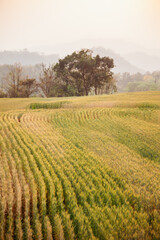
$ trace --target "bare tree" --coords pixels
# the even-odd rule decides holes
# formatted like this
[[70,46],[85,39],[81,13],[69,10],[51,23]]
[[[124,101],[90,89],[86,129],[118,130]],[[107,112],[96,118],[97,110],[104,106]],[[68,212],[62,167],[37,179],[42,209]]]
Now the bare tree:
[[9,71],[5,78],[6,82],[7,82],[6,89],[7,92],[9,97],[19,97],[19,93],[20,89],[19,90],[20,84],[21,79],[22,81],[22,66],[20,64],[16,64],[14,65],[10,65],[9,67]]
[[32,94],[37,92],[38,88],[38,86],[35,78],[27,78],[25,79],[20,81],[19,86],[19,96],[22,97],[27,97],[27,98],[31,96]]
[[52,91],[55,75],[55,74],[53,70],[53,67],[52,66],[46,67],[43,63],[42,66],[42,72],[40,76],[40,83],[39,85],[46,97],[50,97],[51,95],[51,89]]

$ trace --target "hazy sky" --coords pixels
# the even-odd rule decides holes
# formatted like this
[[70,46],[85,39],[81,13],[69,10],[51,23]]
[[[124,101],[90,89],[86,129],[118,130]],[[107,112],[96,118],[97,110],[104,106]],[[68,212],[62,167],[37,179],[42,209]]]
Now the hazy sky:
[[56,44],[61,43],[71,42],[87,38],[105,39],[109,38],[124,39],[152,49],[160,49],[160,0],[0,0],[0,50],[14,50],[12,49],[18,50],[35,46]]

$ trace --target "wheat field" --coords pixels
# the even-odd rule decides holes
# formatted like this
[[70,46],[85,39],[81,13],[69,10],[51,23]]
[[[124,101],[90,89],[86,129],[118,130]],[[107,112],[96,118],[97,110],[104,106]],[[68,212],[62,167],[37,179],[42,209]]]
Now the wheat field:
[[70,240],[75,239],[99,239],[103,240],[118,239],[160,239],[160,92],[146,92],[142,93],[135,93],[80,97],[39,99],[41,98],[19,99],[0,99],[0,240],[21,239],[49,239],[61,240],[66,239]]

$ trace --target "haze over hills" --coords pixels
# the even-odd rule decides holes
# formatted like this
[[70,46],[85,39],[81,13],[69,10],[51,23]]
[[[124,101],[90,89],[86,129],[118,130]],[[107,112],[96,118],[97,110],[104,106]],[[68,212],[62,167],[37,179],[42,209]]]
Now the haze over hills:
[[99,54],[101,56],[108,56],[114,59],[115,64],[115,68],[112,70],[116,73],[119,72],[123,73],[124,72],[136,73],[138,72],[143,73],[148,71],[152,72],[160,69],[160,50],[147,49],[144,47],[128,41],[121,39],[82,39],[82,40],[71,42],[66,43],[60,42],[59,44],[51,45],[47,45],[31,47],[27,50],[27,49],[20,51],[4,51],[0,52],[0,64],[9,64],[20,63],[23,65],[33,65],[43,63],[48,65],[57,62],[59,58],[62,58],[68,54],[70,54],[74,51],[77,51],[83,48],[93,49],[95,54]]
[[141,72],[142,74],[144,71],[145,70],[138,68],[139,67],[133,65],[129,63],[130,62],[126,60],[118,54],[117,54],[113,51],[109,49],[107,49],[100,47],[94,48],[96,47],[92,48],[92,50],[94,54],[95,55],[99,54],[101,57],[108,56],[114,59],[114,62],[115,66],[113,70],[114,73],[124,72],[128,72],[132,74],[133,73]]
[[136,65],[143,69],[146,69],[148,71],[155,71],[160,69],[160,57],[159,57],[155,55],[145,54],[147,53],[141,52],[134,52],[136,53],[132,53],[124,55],[125,59],[129,61],[131,64]]
[[26,49],[25,49],[21,51],[6,51],[0,52],[0,64],[11,64],[20,63],[23,65],[33,65],[43,63],[45,64],[54,63],[58,60],[59,56],[58,54],[53,54],[47,55],[41,54],[37,52],[30,52]]
[[59,53],[60,57],[64,57],[66,55],[71,53],[76,50],[78,50],[82,48],[89,48],[89,49],[97,46],[101,46],[107,49],[111,49],[118,53],[122,55],[127,54],[129,54],[135,52],[140,52],[140,51],[144,52],[148,52],[148,49],[144,48],[144,47],[139,45],[132,42],[127,41],[122,39],[107,39],[92,38],[88,39],[82,39],[78,41],[68,42],[61,42],[56,44],[50,45],[44,45],[29,47],[31,48],[28,49],[32,51],[43,52],[47,54],[54,53]]
[[[29,48],[31,51],[35,50],[33,51],[43,52],[47,54],[53,53],[57,53],[62,57],[66,56],[67,54],[71,54],[72,52],[76,50],[80,50],[82,48],[88,48],[90,49],[94,47],[100,46],[106,49],[113,49],[111,50],[113,51],[109,52],[111,57],[116,57],[116,62],[117,68],[116,72],[119,68],[118,63],[121,62],[121,66],[124,66],[121,71],[121,67],[120,68],[120,72],[123,71],[135,72],[137,70],[141,72],[152,71],[150,72],[155,71],[160,69],[160,49],[149,49],[141,45],[122,39],[109,39],[92,38],[88,39],[82,39],[78,41],[75,41],[66,43],[62,42],[57,44],[51,45],[36,46],[34,47]],[[117,58],[119,59],[117,63]],[[114,51],[115,55],[113,53]]]
[[[25,66],[28,65],[33,65],[43,63],[49,65],[47,64],[52,64],[58,61],[59,57],[59,55],[57,54],[48,55],[40,54],[36,52],[30,52],[26,50],[22,50],[24,51],[8,51],[0,52],[0,63],[1,65],[5,64],[9,64],[20,63]],[[114,59],[115,67],[112,71],[116,73],[121,72],[128,72],[133,73],[140,72],[144,72],[144,70],[137,67],[131,64],[118,54],[113,51],[109,49],[108,50],[102,47],[96,47],[92,48],[93,53],[97,55],[98,53],[101,57],[103,56],[107,56]]]

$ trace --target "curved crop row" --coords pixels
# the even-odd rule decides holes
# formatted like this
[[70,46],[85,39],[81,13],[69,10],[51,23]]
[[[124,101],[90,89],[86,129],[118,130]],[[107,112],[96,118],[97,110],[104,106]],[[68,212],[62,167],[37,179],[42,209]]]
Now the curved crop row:
[[[144,120],[140,111],[146,112],[137,108],[137,117],[133,117],[132,110],[128,110],[128,116],[124,109],[91,108],[65,109],[18,112],[8,112],[0,115],[0,221],[0,239],[105,239],[159,239],[159,234],[158,230],[160,226],[159,210],[159,181],[158,177],[160,170],[158,159],[160,155],[159,149],[160,135],[159,127],[145,119],[147,114],[144,114]],[[148,156],[142,155],[142,148],[148,148]]]

